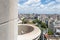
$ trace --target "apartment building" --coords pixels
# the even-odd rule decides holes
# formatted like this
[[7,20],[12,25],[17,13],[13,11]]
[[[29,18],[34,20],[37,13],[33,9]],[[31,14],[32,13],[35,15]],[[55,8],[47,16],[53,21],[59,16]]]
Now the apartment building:
[[47,39],[48,40],[60,40],[60,37],[56,37],[53,35],[49,35]]

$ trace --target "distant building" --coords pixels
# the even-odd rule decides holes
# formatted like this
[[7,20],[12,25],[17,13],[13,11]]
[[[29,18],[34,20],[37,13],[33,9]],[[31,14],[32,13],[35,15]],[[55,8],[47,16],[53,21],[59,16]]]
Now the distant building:
[[49,35],[47,39],[48,40],[60,40],[60,37],[56,37],[53,35]]
[[48,28],[51,28],[49,29],[53,30],[53,25],[54,19],[52,18],[50,18],[48,22]]
[[47,17],[52,18],[55,20],[57,20],[57,16],[59,15],[56,14],[52,14]]
[[60,21],[56,21],[55,23],[54,21],[54,27],[53,25],[54,29],[55,34],[59,34],[60,36]]
[[60,15],[57,15],[57,20],[60,20]]
[[42,20],[40,21],[45,22],[46,21],[48,17],[44,14],[40,14],[42,15],[38,16],[38,20]]

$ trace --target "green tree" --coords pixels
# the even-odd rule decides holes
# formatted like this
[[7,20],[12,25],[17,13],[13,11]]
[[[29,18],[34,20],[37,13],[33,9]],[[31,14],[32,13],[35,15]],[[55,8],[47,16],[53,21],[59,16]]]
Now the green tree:
[[47,28],[46,24],[42,22],[41,24],[41,28]]
[[22,24],[26,24],[27,22],[28,21],[24,18],[23,20],[22,18]]
[[54,33],[49,27],[48,31],[48,35],[53,35]]
[[38,19],[36,19],[32,21],[34,24],[38,22]]
[[43,22],[37,19],[33,20],[34,25],[36,23],[38,24],[36,26],[43,28],[45,28],[46,30],[47,26],[46,23]]

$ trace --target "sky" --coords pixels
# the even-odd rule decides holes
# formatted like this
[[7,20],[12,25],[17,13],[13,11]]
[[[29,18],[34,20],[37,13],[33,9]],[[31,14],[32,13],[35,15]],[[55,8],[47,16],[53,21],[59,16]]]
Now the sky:
[[30,12],[30,14],[34,13],[43,14],[60,14],[60,0],[19,0],[18,5],[18,9],[19,13],[21,13],[25,14],[25,13],[29,14]]

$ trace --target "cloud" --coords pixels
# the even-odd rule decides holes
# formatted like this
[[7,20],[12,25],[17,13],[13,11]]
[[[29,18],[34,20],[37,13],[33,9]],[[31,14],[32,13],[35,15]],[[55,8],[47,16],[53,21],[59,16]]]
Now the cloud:
[[28,1],[23,4],[25,5],[29,5],[34,4],[40,2],[40,0],[28,0]]
[[44,2],[48,2],[47,3],[51,1],[52,0],[47,0]]
[[31,6],[36,7],[40,6],[41,4],[39,1],[38,3],[32,4],[31,5]]
[[19,0],[19,2],[17,3],[23,4],[29,0]]
[[44,13],[48,13],[46,14],[53,13],[59,13],[60,11],[60,4],[56,4],[56,2],[54,1],[52,1],[46,4],[42,4],[41,1],[42,0],[28,0],[28,1],[21,5],[19,3],[19,12],[22,13],[42,13],[40,14]]
[[56,2],[60,2],[60,0],[56,0]]

